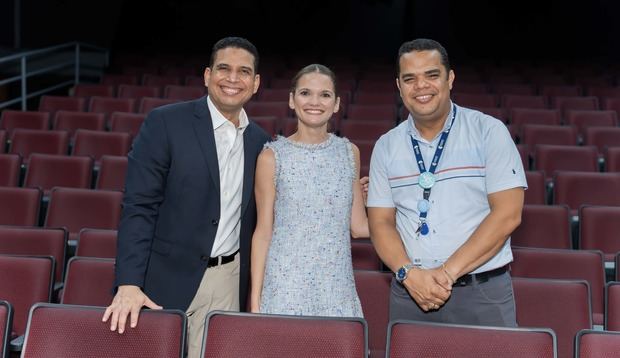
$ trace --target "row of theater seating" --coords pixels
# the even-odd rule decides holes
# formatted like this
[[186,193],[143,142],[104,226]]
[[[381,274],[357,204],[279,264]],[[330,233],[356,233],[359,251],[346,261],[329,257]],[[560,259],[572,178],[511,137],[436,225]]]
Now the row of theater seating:
[[522,221],[520,225],[511,235],[512,245],[516,246],[561,249],[570,249],[599,250],[603,252],[607,263],[613,260],[613,256],[620,251],[620,243],[617,239],[617,234],[620,230],[620,206],[582,205],[573,217],[570,208],[565,205],[547,205],[525,204],[522,213]]
[[99,159],[97,166],[95,166],[95,160],[90,156],[76,156],[41,154],[31,154],[28,164],[22,164],[21,156],[14,154],[0,154],[0,187],[13,187],[36,188],[43,191],[44,196],[48,196],[50,190],[54,187],[65,187],[123,191],[128,162],[127,156],[118,156],[102,155]]
[[[47,196],[53,187],[64,187],[104,189],[109,190],[123,190],[128,157],[101,155],[99,162],[88,156],[72,156],[64,155],[32,154],[28,163],[22,163],[20,156],[15,154],[0,154],[0,184],[6,192],[10,187],[29,188],[37,187]],[[548,170],[526,171],[528,186],[525,195],[525,204],[544,204],[567,205],[574,217],[581,205],[620,205],[620,173],[586,171],[587,167],[562,167],[561,162],[567,158],[561,158],[543,167]],[[362,159],[362,175],[366,175],[373,143],[358,143]],[[25,198],[35,194],[16,194],[21,190],[14,190],[15,195]]]
[[[551,329],[537,328],[507,328],[429,323],[405,320],[390,322],[386,335],[385,355],[368,348],[369,344],[367,323],[364,319],[325,317],[303,317],[238,313],[215,311],[206,317],[201,357],[210,358],[237,357],[355,357],[360,358],[384,356],[389,358],[420,357],[438,358],[459,356],[466,358],[500,356],[508,358],[533,357],[547,358],[572,356],[559,346],[557,335]],[[142,312],[139,325],[121,335],[105,329],[100,319],[104,308],[38,303],[31,309],[22,357],[26,358],[48,356],[81,356],[96,357],[119,356],[152,357],[184,357],[187,333],[186,318],[183,312],[175,310],[155,310]],[[574,357],[590,358],[614,355],[620,342],[620,332],[583,329],[576,333],[574,340]],[[0,328],[6,327],[11,319],[11,305],[0,300]]]
[[[512,119],[508,126],[510,132],[516,142],[532,146],[537,144],[588,145],[597,145],[601,150],[604,145],[618,145],[620,138],[616,111],[598,111],[582,110],[568,111],[564,124],[560,120],[560,116],[558,110],[532,109],[514,109]],[[119,132],[128,132],[135,136],[144,118],[144,114],[131,114],[131,102],[122,107],[111,103],[125,100],[96,97],[91,99],[91,103],[101,100],[107,101],[105,106],[93,108],[94,112],[85,112],[63,109],[70,106],[57,106],[55,110],[49,107],[47,111],[20,111],[4,110],[0,119],[0,130],[6,131],[5,136],[10,139],[15,129],[47,130],[51,129],[68,131],[71,137],[79,129]],[[379,136],[395,126],[394,115],[396,107],[376,105],[352,105],[351,111],[356,111],[355,120],[351,118],[344,120],[333,119],[334,128],[330,129],[336,131],[352,139],[367,140],[376,140]],[[247,112],[271,134],[284,132],[291,133],[297,121],[292,118],[287,104],[282,102],[250,102],[246,107]],[[72,98],[55,97],[63,100]],[[164,104],[152,104],[156,107]]]
[[45,201],[41,201],[42,191],[36,188],[22,188],[0,187],[1,202],[0,211],[1,225],[15,225],[36,227],[41,221],[44,228],[51,228],[62,227],[67,229],[69,233],[69,238],[74,244],[80,229],[85,228],[117,229],[120,217],[123,192],[117,191],[89,189],[67,188],[56,187],[51,190]]
[[[140,106],[139,112],[143,114],[158,106],[180,101],[177,99],[166,99],[145,97],[136,99],[132,98],[92,97],[88,99],[89,106],[85,107],[86,99],[81,97],[43,96],[38,112],[23,112],[6,110],[3,115],[1,128],[10,131],[14,128],[47,129],[52,128],[72,130],[76,128],[95,129],[110,129],[112,125],[110,118],[114,112],[134,113],[137,102]],[[584,109],[578,106],[564,110],[530,107],[525,104],[509,109],[488,107],[468,104],[457,100],[458,104],[481,110],[506,122],[515,138],[528,137],[522,133],[522,127],[529,124],[565,126],[565,133],[560,137],[569,144],[576,144],[584,141],[587,127],[618,127],[617,110]],[[387,122],[393,126],[399,120],[405,119],[408,114],[406,108],[391,104],[351,104],[348,109],[348,115],[343,114],[344,110],[339,111],[334,117],[335,130],[340,130],[340,124],[355,120],[350,126],[373,122]],[[252,101],[246,105],[246,111],[253,117],[276,117],[280,128],[274,128],[273,132],[281,131],[287,118],[291,118],[293,114],[286,101]],[[77,114],[87,109],[90,113]],[[342,120],[345,115],[348,120]],[[47,112],[51,115],[39,112]],[[60,111],[60,115],[55,114]]]
[[[54,154],[66,154],[69,146],[77,142],[77,149],[72,149],[73,153],[79,155],[90,155],[98,159],[102,154],[117,155],[125,155],[129,149],[132,136],[136,135],[144,119],[144,115],[118,112],[112,113],[110,123],[111,132],[105,133],[105,118],[103,113],[73,112],[61,110],[56,113],[55,130],[49,131],[48,112],[38,112],[4,111],[0,123],[0,142],[10,139],[9,152],[19,154],[26,159],[32,151]],[[614,122],[610,121],[608,126],[597,120],[597,115],[604,112],[593,113],[576,113],[586,115],[580,118],[594,118],[590,123],[597,126],[586,126],[587,121],[581,123],[582,134],[578,127],[571,125],[525,124],[520,126],[513,124],[508,126],[515,140],[519,145],[526,169],[537,169],[530,165],[530,161],[536,162],[537,145],[545,144],[571,146],[575,147],[560,149],[564,151],[573,151],[581,159],[554,166],[559,168],[585,170],[597,167],[589,164],[592,148],[579,148],[575,146],[579,141],[586,146],[595,146],[601,163],[607,155],[612,155],[614,151],[606,152],[607,148],[620,145],[620,128],[611,126]],[[340,134],[365,147],[394,126],[392,122],[364,120],[344,120],[338,125]],[[290,134],[296,129],[296,119],[273,116],[255,116],[254,120],[271,134]],[[363,165],[368,165],[371,149],[362,153]]]
[[[28,163],[22,181],[20,177],[20,156],[0,153],[0,180],[3,196],[8,197],[13,196],[23,201],[23,208],[35,208],[22,211],[22,216],[12,215],[11,217],[19,222],[26,222],[31,225],[30,216],[24,213],[38,210],[41,193],[47,196],[53,187],[69,187],[89,189],[123,190],[127,163],[127,157],[103,156],[98,166],[94,167],[92,158],[86,157],[76,157],[60,155],[33,154],[34,163]],[[546,177],[544,171],[526,171],[528,189],[525,193],[525,204],[568,205],[572,216],[576,216],[580,206],[587,205],[620,206],[620,172],[601,173],[597,172],[555,170],[551,178]],[[368,169],[363,160],[362,175],[368,174]],[[368,156],[371,149],[364,148]],[[7,221],[0,216],[0,222]]]
[[[467,93],[454,92],[451,97],[455,102],[467,107],[488,109],[497,113],[499,118],[506,119],[511,116],[510,111],[514,108],[545,109],[555,109],[563,115],[570,110],[609,110],[616,111],[620,110],[620,101],[617,92],[619,88],[614,87],[609,96],[570,96],[554,95],[550,96],[517,94],[504,94],[500,96],[495,94]],[[70,105],[75,110],[81,110],[90,108],[87,99],[93,97],[125,99],[134,99],[134,105],[133,110],[139,109],[134,106],[143,98],[148,98],[152,100],[159,98],[161,103],[168,103],[175,100],[188,100],[198,98],[206,93],[203,83],[200,87],[188,86],[167,86],[163,88],[155,86],[143,86],[122,84],[117,87],[103,84],[78,84],[72,90],[73,96],[70,98],[82,99],[79,104]],[[400,109],[400,113],[392,113],[384,111],[375,115],[376,119],[396,119],[396,114],[401,119],[406,118],[406,109],[402,108],[402,102],[395,88],[387,90],[378,85],[377,88],[356,91],[348,90],[339,91],[341,110],[335,115],[338,119],[345,118],[358,119],[360,110],[349,112],[349,106],[389,106]],[[253,102],[279,103],[287,107],[290,88],[270,88],[260,89],[254,97]],[[48,105],[44,100],[43,105],[44,110]],[[390,82],[390,86],[396,86]],[[120,103],[128,101],[116,101]]]
[[[522,226],[515,231],[513,239],[515,261],[512,268],[513,274],[517,276],[531,277],[583,279],[589,282],[592,288],[595,323],[602,324],[602,291],[605,280],[605,266],[614,260],[614,253],[619,252],[617,243],[614,239],[614,227],[618,225],[619,207],[587,207],[582,210],[582,235],[581,250],[570,250],[567,216],[567,209],[562,207],[546,206],[525,206]],[[79,234],[65,229],[56,229],[54,225],[49,225],[44,228],[28,227],[0,227],[0,254],[35,254],[52,256],[57,264],[55,278],[56,283],[61,282],[65,268],[67,240],[76,240],[76,255],[114,258],[116,254],[116,231],[112,230],[78,229]],[[382,270],[383,267],[372,245],[367,241],[353,240],[352,245],[353,265],[355,269]],[[108,294],[101,295],[109,300]],[[616,262],[620,256],[615,254]],[[520,248],[525,245],[531,248]]]
[[[618,84],[617,78],[609,68],[594,70],[586,75],[581,67],[578,74],[569,68],[561,69],[554,68],[544,69],[491,69],[493,65],[485,64],[484,68],[476,69],[460,67],[455,69],[457,75],[453,90],[457,92],[476,93],[566,95],[614,95],[618,93],[608,90]],[[203,85],[202,70],[206,64],[198,63],[194,66],[187,66],[171,68],[170,64],[162,64],[151,66],[128,66],[124,63],[113,73],[105,73],[101,82],[110,85],[126,84],[139,85]],[[394,64],[359,66],[351,59],[334,67],[339,85],[345,90],[379,90],[395,89],[395,81]],[[307,60],[300,60],[297,68],[291,68],[291,64],[274,61],[262,64],[259,69],[262,88],[288,89],[291,85],[291,80]]]
[[[567,255],[568,250],[521,250],[517,252],[512,268],[513,282],[518,322],[521,327],[551,328],[557,336],[559,357],[572,357],[572,341],[580,329],[604,328],[610,331],[620,330],[620,282],[610,282],[605,285],[605,294],[583,278],[585,274],[576,267],[584,263],[586,271],[592,271],[593,252],[584,252],[578,259],[570,258],[570,262],[562,260],[562,256]],[[12,303],[15,310],[12,327],[13,337],[24,334],[26,330],[27,313],[36,302],[52,302],[54,262],[52,257],[41,257],[0,255],[0,267],[7,277],[0,285],[0,296]],[[112,297],[111,287],[113,280],[114,260],[76,256],[70,259],[60,302],[66,304],[106,306]],[[368,345],[372,356],[383,356],[388,336],[389,317],[388,312],[391,272],[355,270],[354,275],[368,328]],[[98,310],[101,334],[108,329],[100,320],[102,310]],[[598,311],[599,301],[605,300],[604,313]],[[554,264],[550,262],[549,258],[561,260]],[[100,336],[96,334],[89,339]]]

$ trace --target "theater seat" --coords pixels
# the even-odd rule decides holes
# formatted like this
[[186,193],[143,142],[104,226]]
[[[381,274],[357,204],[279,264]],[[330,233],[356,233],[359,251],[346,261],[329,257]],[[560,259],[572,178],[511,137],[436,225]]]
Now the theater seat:
[[359,318],[301,316],[255,314],[224,311],[212,311],[206,318],[203,346],[201,357],[208,358],[225,357],[338,357],[343,358],[354,357],[365,358],[368,354],[366,320]]
[[28,328],[22,353],[23,358],[48,357],[174,357],[180,358],[184,357],[186,328],[186,317],[184,312],[177,310],[143,310],[140,314],[139,324],[134,328],[127,329],[122,335],[112,331],[101,321],[104,311],[103,307],[82,306],[58,304],[45,304],[39,303],[32,308],[28,321]]
[[524,357],[553,358],[557,357],[557,347],[556,336],[552,329],[538,328],[515,328],[484,326],[464,325],[415,321],[398,320],[390,323],[388,334],[389,338],[386,357],[393,358],[405,358],[414,357],[437,358],[452,357],[471,358],[488,357],[519,358]]

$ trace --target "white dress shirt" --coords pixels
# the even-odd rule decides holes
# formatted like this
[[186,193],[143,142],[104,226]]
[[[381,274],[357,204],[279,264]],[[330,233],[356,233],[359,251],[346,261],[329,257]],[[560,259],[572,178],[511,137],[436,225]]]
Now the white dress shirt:
[[240,223],[244,168],[244,157],[243,134],[249,123],[247,115],[242,108],[239,117],[239,127],[237,127],[220,113],[208,96],[207,98],[208,106],[212,120],[218,161],[220,184],[220,219],[212,250],[211,257],[223,255],[230,255],[239,249]]

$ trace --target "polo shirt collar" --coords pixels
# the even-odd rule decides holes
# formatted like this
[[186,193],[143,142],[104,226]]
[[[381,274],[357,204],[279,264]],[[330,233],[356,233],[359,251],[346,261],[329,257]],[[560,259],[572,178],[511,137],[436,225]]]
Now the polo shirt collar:
[[[412,114],[410,113],[407,120],[408,121],[407,130],[408,134],[418,140],[423,139],[423,138],[417,129],[414,124],[414,120]],[[433,140],[437,139],[441,134],[441,133],[450,128],[452,121],[451,121],[454,110],[456,109],[454,104],[450,100],[450,110],[446,118],[443,129],[439,132],[438,132],[436,136]]]

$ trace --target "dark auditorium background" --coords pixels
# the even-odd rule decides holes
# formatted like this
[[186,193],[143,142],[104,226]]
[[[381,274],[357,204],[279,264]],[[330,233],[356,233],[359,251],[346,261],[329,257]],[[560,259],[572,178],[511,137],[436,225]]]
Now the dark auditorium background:
[[562,0],[488,1],[343,0],[325,1],[256,0],[199,1],[195,0],[110,0],[97,2],[80,0],[4,0],[0,14],[0,47],[10,51],[14,43],[14,5],[21,3],[21,48],[37,48],[77,40],[120,51],[156,53],[207,53],[214,40],[231,33],[244,36],[255,42],[264,55],[300,53],[320,56],[326,53],[359,56],[392,58],[401,42],[416,37],[430,37],[441,41],[450,52],[455,64],[478,59],[497,61],[510,60],[604,61],[617,58],[620,51],[617,45],[620,23],[616,19],[620,9],[620,2],[595,0],[573,4]]

